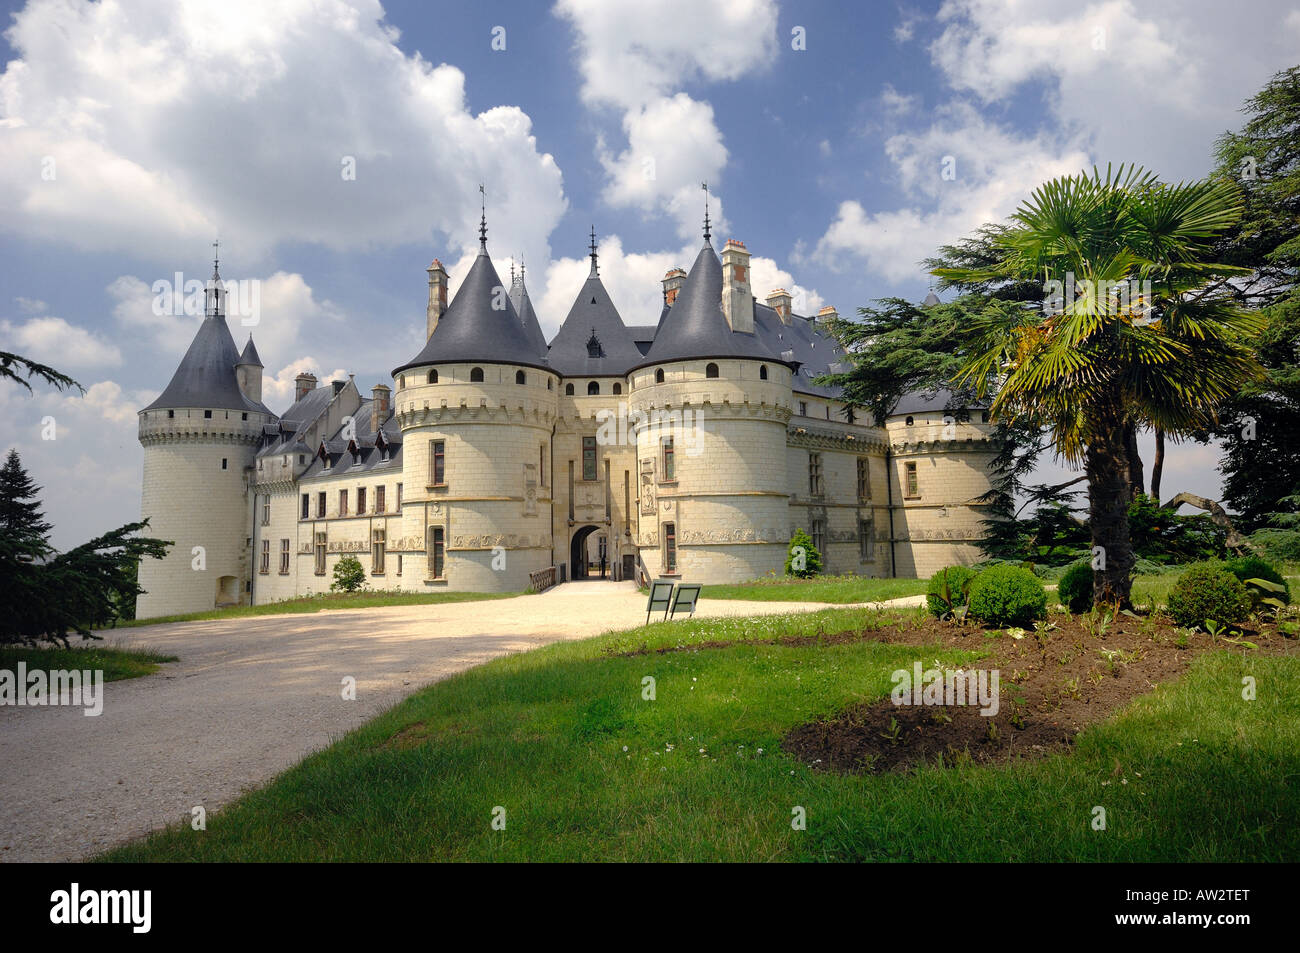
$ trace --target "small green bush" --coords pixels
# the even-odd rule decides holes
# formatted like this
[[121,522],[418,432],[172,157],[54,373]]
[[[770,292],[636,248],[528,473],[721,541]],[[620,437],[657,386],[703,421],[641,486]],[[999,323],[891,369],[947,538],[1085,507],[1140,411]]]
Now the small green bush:
[[819,574],[822,568],[822,559],[811,538],[802,528],[797,528],[791,539],[785,566],[785,574],[807,579]]
[[1185,627],[1204,627],[1208,619],[1227,625],[1244,620],[1250,612],[1251,602],[1245,585],[1233,574],[1220,565],[1210,564],[1190,568],[1179,577],[1169,594],[1167,612],[1177,625]]
[[1225,564],[1225,568],[1244,583],[1253,578],[1258,578],[1270,581],[1282,586],[1286,592],[1279,594],[1281,601],[1290,604],[1291,596],[1288,584],[1282,574],[1269,562],[1257,556],[1246,556],[1229,560]]
[[927,604],[930,612],[938,618],[942,618],[960,607],[968,604],[970,582],[978,575],[977,571],[966,566],[954,565],[940,570],[931,577],[927,589]]
[[365,572],[363,566],[355,556],[345,555],[338,560],[333,573],[334,580],[330,587],[331,591],[355,592],[364,587],[365,581]]
[[1046,593],[1042,582],[1029,570],[1004,565],[991,567],[978,574],[970,586],[969,611],[971,616],[991,625],[1002,626],[1010,625],[1027,626],[1046,615]]
[[1090,561],[1081,561],[1071,565],[1062,576],[1058,584],[1058,595],[1060,602],[1068,608],[1070,612],[1076,614],[1085,612],[1092,607],[1094,595],[1093,582],[1094,573]]

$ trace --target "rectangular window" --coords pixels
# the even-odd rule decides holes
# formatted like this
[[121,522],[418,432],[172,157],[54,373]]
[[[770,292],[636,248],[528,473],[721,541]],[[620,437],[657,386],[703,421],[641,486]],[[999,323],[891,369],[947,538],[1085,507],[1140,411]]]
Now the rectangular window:
[[396,486],[396,497],[395,502],[399,513],[402,504],[403,492],[403,484],[399,482]]
[[348,515],[348,490],[344,489],[339,489],[339,497],[338,512],[340,517]]
[[544,444],[539,447],[539,482],[542,487],[547,486],[546,457],[546,448]]
[[317,518],[324,518],[326,514],[326,491],[319,491],[317,499]]
[[808,405],[806,401],[799,401],[799,416],[807,416],[808,409]]
[[675,460],[674,437],[667,437],[662,439],[663,471],[663,482],[671,482],[675,481]]
[[310,495],[304,492],[301,496],[301,518],[305,520],[310,517]]
[[664,573],[675,574],[677,570],[677,557],[675,527],[675,523],[664,523],[663,527],[664,541]]
[[444,568],[445,546],[444,526],[429,526],[429,570],[431,578],[439,579],[443,577]]
[[382,485],[376,487],[374,508],[376,513],[385,513],[385,493],[386,487]]
[[319,533],[315,535],[315,574],[323,577],[326,573],[327,536],[323,533]]
[[813,546],[817,551],[825,557],[825,520],[814,519],[811,524],[811,534]]
[[873,524],[871,520],[867,519],[859,520],[859,536],[860,558],[863,561],[869,561],[873,559]]
[[384,572],[385,560],[385,536],[383,530],[378,530],[374,533],[372,545],[372,574],[381,576]]
[[857,499],[861,502],[868,502],[871,498],[870,475],[869,459],[864,457],[857,458]]
[[357,511],[358,515],[363,515],[366,513],[367,493],[366,488],[361,487],[357,489]]
[[905,498],[919,498],[919,489],[917,469],[917,463],[910,462],[905,465]]
[[265,574],[269,573],[270,557],[270,539],[263,539],[261,547],[260,573]]
[[401,577],[403,566],[403,555],[399,553],[397,557],[396,568],[396,575]]
[[279,574],[284,575],[289,574],[290,568],[290,541],[287,537],[280,540],[280,559]]
[[270,495],[268,494],[262,497],[262,520],[261,518],[262,525],[269,525],[270,521]]
[[443,485],[445,481],[445,441],[438,440],[430,442],[430,471],[433,485]]
[[811,496],[817,497],[823,495],[822,463],[821,453],[809,452],[809,491]]
[[596,440],[594,436],[583,436],[582,441],[582,480],[587,481],[594,481],[598,479],[597,469]]

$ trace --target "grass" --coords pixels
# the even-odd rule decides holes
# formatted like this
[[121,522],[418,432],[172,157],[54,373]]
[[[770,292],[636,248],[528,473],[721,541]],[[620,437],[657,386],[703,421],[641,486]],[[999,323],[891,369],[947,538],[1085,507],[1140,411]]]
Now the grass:
[[0,669],[14,671],[19,662],[25,663],[28,670],[103,670],[104,681],[114,681],[143,676],[157,671],[159,664],[178,660],[175,656],[119,645],[105,646],[98,642],[89,645],[77,644],[70,648],[54,647],[33,648],[9,646],[0,648]]
[[237,606],[194,613],[157,617],[141,620],[123,620],[118,622],[116,628],[128,628],[175,622],[215,620],[243,617],[293,613],[309,613],[325,610],[367,608],[373,607],[448,603],[508,598],[522,594],[520,593],[434,592],[428,593],[391,591],[364,591],[355,593],[332,593],[309,596],[255,606]]
[[820,576],[806,580],[781,577],[729,585],[708,585],[701,590],[701,599],[732,599],[762,601],[802,601],[838,604],[876,602],[915,595],[924,594],[928,580],[897,578],[873,578],[847,575],[843,576]]
[[[1073,753],[1015,766],[927,768],[906,775],[844,776],[819,772],[780,752],[779,740],[792,727],[887,693],[890,673],[917,658],[959,665],[977,654],[872,643],[776,645],[742,641],[907,622],[912,612],[837,609],[797,616],[677,621],[504,657],[427,688],[210,817],[206,832],[179,825],[106,854],[110,861],[552,861],[607,860],[1231,861],[1296,859],[1300,854],[1300,786],[1294,785],[1294,753],[1300,745],[1300,658],[1248,657],[1227,651],[1200,657],[1180,682],[1163,686],[1081,737]],[[1239,691],[1246,674],[1256,677],[1260,696],[1245,703]],[[1094,806],[1107,809],[1107,830],[1091,830]],[[807,831],[790,826],[795,807],[806,810]],[[490,826],[495,808],[505,811],[506,829]],[[654,678],[655,700],[643,698],[647,677]]]

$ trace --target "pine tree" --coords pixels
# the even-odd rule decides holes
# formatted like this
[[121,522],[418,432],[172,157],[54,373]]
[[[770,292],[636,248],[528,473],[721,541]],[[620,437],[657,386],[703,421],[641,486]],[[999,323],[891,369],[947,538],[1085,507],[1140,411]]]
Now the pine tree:
[[785,567],[786,574],[802,578],[809,578],[821,572],[822,568],[822,559],[811,538],[803,529],[798,528],[791,539]]
[[50,526],[44,519],[38,499],[40,489],[25,471],[16,450],[10,449],[0,473],[0,642],[12,641],[14,635],[28,631],[35,626],[41,610],[41,564],[54,552],[47,539]]

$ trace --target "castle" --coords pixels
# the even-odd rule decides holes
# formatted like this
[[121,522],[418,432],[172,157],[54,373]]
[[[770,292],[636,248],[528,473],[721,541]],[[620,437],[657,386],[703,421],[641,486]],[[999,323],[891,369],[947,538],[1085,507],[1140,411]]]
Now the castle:
[[506,591],[593,576],[723,583],[782,573],[792,532],[803,527],[823,556],[823,570],[875,576],[924,576],[947,564],[975,562],[993,447],[986,413],[952,416],[947,393],[906,395],[883,424],[855,417],[836,390],[814,382],[847,358],[825,329],[832,307],[811,318],[793,313],[791,294],[779,288],[758,303],[751,290],[748,249],[732,239],[716,254],[706,218],[703,244],[689,273],[673,268],[663,280],[663,306],[656,325],[626,325],[601,281],[593,233],[590,271],[557,335],[547,344],[521,274],[505,287],[488,253],[484,220],[478,255],[453,297],[440,261],[428,266],[427,344],[364,397],[351,378],[320,385],[310,373],[297,377],[294,403],[280,415],[262,403],[262,364],[251,337],[240,353],[226,323],[223,286],[216,266],[207,287],[204,319],[167,388],[139,414],[139,439],[144,449],[142,507],[150,535],[176,541],[166,558],[141,562],[139,618],[277,601],[328,590],[337,559],[352,553],[363,565],[372,589]]

